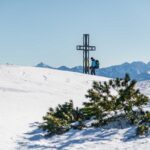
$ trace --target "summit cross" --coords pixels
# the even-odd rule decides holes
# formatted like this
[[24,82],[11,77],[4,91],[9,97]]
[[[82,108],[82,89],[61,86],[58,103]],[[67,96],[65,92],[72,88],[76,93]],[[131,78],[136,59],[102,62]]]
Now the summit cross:
[[90,73],[90,69],[89,58],[89,51],[95,51],[96,49],[96,47],[94,46],[90,46],[89,43],[89,34],[83,34],[83,45],[78,45],[76,46],[76,50],[80,50],[83,51],[83,73],[88,74]]

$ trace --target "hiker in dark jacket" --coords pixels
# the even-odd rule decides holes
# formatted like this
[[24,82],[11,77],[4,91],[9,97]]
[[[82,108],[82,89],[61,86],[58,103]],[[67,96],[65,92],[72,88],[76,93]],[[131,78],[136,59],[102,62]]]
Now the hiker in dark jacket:
[[91,58],[91,66],[90,67],[91,71],[91,75],[95,75],[96,64],[96,60],[92,57]]

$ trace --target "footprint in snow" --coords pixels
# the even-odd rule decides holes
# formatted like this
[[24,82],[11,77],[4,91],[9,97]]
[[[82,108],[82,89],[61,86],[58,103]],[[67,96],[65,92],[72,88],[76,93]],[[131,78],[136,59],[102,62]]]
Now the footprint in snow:
[[47,80],[47,78],[44,74],[43,76],[44,80]]

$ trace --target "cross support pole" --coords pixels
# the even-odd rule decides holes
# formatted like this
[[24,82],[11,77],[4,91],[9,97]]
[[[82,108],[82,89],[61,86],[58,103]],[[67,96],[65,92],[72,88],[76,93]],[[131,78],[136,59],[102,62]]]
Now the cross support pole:
[[89,51],[95,51],[96,49],[96,47],[94,46],[90,46],[89,43],[89,34],[83,34],[83,45],[78,45],[76,46],[76,50],[80,50],[83,51],[83,73],[88,74],[90,73],[90,69],[89,58]]

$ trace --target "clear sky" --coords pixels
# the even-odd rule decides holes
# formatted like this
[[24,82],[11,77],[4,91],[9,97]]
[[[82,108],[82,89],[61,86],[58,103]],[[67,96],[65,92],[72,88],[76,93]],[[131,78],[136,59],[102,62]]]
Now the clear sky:
[[83,33],[90,33],[90,41],[91,45],[95,45],[97,49],[96,51],[90,54],[101,61],[101,67],[104,67],[122,63],[124,62],[141,61],[147,62],[150,61],[150,0],[0,0],[0,63],[10,63],[20,65],[35,65],[41,61],[55,67],[61,65],[74,66],[82,64],[82,51],[76,51],[76,45],[82,44],[82,37]]

